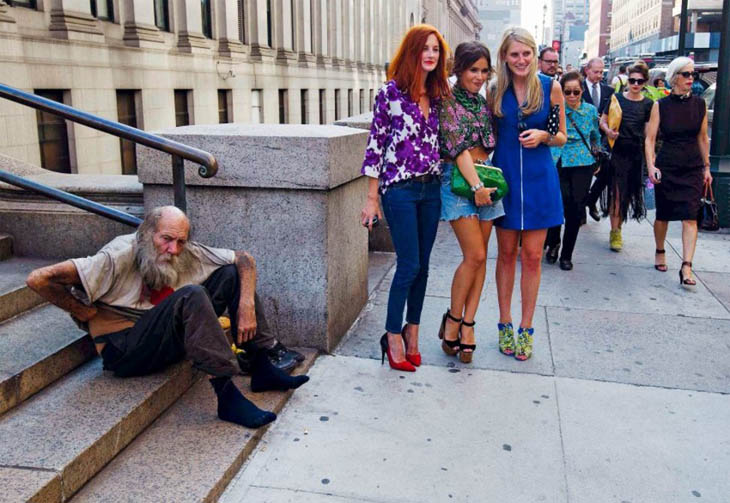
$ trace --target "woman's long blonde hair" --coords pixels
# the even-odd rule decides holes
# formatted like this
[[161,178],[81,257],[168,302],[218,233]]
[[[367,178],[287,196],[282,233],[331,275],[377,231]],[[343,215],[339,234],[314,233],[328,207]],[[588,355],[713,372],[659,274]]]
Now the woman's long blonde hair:
[[525,106],[519,105],[525,115],[533,114],[543,107],[543,94],[540,80],[537,74],[537,47],[533,37],[527,30],[519,27],[514,27],[506,30],[502,37],[498,52],[498,63],[496,67],[496,85],[493,98],[494,114],[499,117],[503,117],[502,108],[502,102],[504,95],[512,82],[512,73],[506,62],[506,55],[511,42],[519,42],[529,47],[533,52],[533,58],[527,78],[527,93]]

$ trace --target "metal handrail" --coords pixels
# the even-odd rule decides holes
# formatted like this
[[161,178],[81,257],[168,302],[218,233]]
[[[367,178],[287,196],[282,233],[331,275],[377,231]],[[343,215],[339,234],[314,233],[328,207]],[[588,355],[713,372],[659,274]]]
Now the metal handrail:
[[[186,207],[184,172],[184,160],[188,160],[200,165],[198,172],[202,178],[214,177],[218,170],[218,163],[213,155],[202,150],[129,126],[90,114],[61,103],[24,91],[0,83],[0,97],[49,113],[60,116],[70,121],[126,139],[172,155],[174,205],[185,211]],[[76,206],[81,201],[85,201],[114,212],[121,213],[104,206],[75,196],[77,204],[58,198],[56,190],[31,181],[24,186],[20,185],[5,173],[3,181],[43,194],[47,196]],[[93,210],[88,207],[77,206],[120,222],[114,216],[99,213],[99,208]],[[37,190],[39,186],[44,187],[43,191]],[[71,195],[61,191],[57,191],[62,194]],[[126,215],[134,219],[133,215]]]

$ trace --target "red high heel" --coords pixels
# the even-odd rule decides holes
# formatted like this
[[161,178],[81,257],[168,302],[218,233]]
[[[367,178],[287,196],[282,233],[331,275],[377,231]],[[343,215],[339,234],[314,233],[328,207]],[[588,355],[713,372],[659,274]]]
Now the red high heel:
[[381,352],[381,366],[384,362],[385,356],[387,354],[390,367],[395,370],[410,372],[414,372],[416,370],[414,366],[407,360],[400,362],[395,362],[390,351],[388,340],[388,336],[387,332],[380,338]]
[[406,349],[406,359],[416,367],[420,366],[422,362],[421,354],[419,352],[412,354],[407,353],[407,345],[406,330],[408,326],[407,322],[403,327],[401,334],[403,338]]

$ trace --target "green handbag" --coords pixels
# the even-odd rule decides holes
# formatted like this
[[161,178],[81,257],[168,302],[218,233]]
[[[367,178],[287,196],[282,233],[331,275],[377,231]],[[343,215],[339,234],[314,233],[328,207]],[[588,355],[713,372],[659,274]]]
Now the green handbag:
[[[497,202],[507,194],[509,190],[501,169],[497,167],[480,164],[474,164],[478,177],[485,187],[498,189],[491,194],[491,198],[493,202]],[[464,198],[473,199],[474,195],[469,184],[465,179],[456,165],[454,165],[451,183],[451,191],[455,194]]]

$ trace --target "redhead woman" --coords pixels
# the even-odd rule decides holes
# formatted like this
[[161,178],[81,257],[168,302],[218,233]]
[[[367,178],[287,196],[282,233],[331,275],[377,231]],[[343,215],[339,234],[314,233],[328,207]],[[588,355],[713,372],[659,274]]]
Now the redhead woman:
[[[492,203],[491,194],[497,189],[484,187],[480,180],[474,167],[474,163],[489,164],[488,158],[495,145],[492,116],[485,100],[478,92],[488,79],[492,69],[489,50],[480,42],[465,42],[458,45],[455,52],[453,72],[457,79],[452,91],[452,96],[443,101],[440,116],[440,150],[442,159],[441,202],[441,220],[449,221],[462,250],[463,258],[453,277],[451,291],[451,305],[444,315],[439,333],[444,352],[450,355],[458,354],[461,362],[470,363],[476,346],[474,332],[474,321],[485,277],[487,247],[494,219],[504,215],[502,202]],[[455,194],[451,190],[452,176],[457,169],[472,188],[473,198],[468,199]]]
[[[390,288],[384,334],[380,341],[383,358],[387,354],[391,369],[413,372],[421,363],[418,341],[420,320],[426,288],[430,255],[436,235],[441,207],[439,178],[441,171],[438,142],[440,100],[450,94],[447,80],[446,61],[448,47],[439,32],[431,25],[417,25],[408,30],[388,69],[388,81],[379,91],[375,100],[373,121],[361,172],[370,178],[366,204],[361,213],[361,222],[371,230],[374,217],[382,218],[379,203],[380,199],[388,222],[397,258],[395,274]],[[404,309],[407,305],[406,324],[402,326]]]
[[[566,132],[563,94],[559,83],[537,72],[536,44],[530,33],[522,28],[511,28],[504,33],[499,49],[496,87],[491,96],[497,127],[497,141],[493,159],[494,164],[502,169],[510,190],[503,200],[505,216],[496,221],[498,248],[496,279],[500,316],[498,327],[498,339],[500,352],[525,361],[532,356],[534,331],[533,320],[540,281],[542,253],[547,228],[563,224],[563,212],[559,180],[551,155],[550,146],[563,146],[566,141]],[[511,306],[520,239],[522,314],[516,339],[514,335]],[[553,110],[557,111],[558,125],[556,134],[548,133],[549,123]]]

